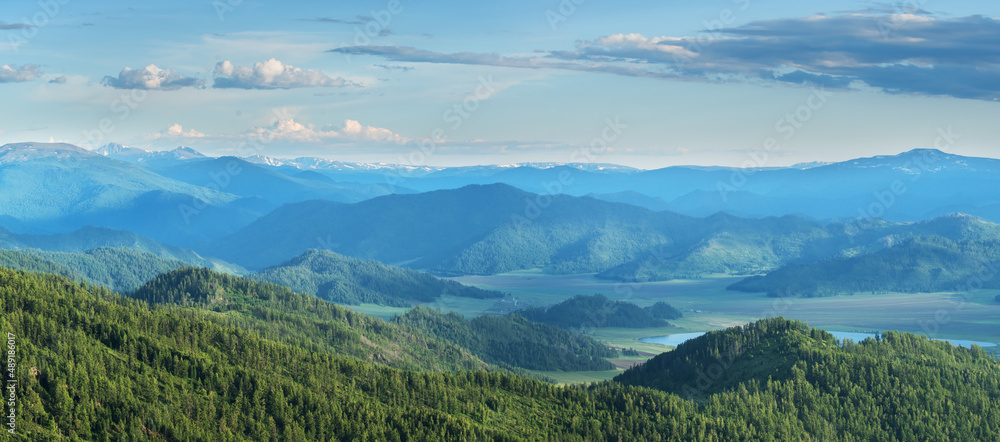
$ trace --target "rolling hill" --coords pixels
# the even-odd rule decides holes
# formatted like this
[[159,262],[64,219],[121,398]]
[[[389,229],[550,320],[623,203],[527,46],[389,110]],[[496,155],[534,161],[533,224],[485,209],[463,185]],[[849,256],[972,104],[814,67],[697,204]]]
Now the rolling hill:
[[163,258],[147,252],[126,248],[99,248],[78,253],[52,252],[30,249],[17,251],[7,250],[0,250],[0,266],[12,269],[55,274],[77,281],[102,286],[115,291],[126,292],[134,290],[158,275],[187,265],[181,261]]
[[515,314],[502,316],[483,315],[468,321],[455,313],[446,314],[424,307],[417,307],[394,319],[393,323],[434,336],[462,347],[489,363],[501,366],[510,366],[532,370],[555,371],[580,371],[613,370],[615,366],[603,358],[618,357],[618,352],[587,336],[574,333],[549,325],[531,321]]
[[437,278],[429,274],[409,269],[389,266],[373,260],[362,260],[343,256],[329,251],[313,249],[278,266],[271,267],[249,275],[252,279],[270,282],[289,287],[296,292],[312,294],[329,302],[357,305],[363,303],[407,307],[416,302],[431,302],[443,294],[474,298],[499,298],[505,295],[500,292],[484,290]]
[[204,267],[227,273],[238,274],[246,274],[246,268],[214,258],[201,256],[194,251],[158,242],[132,232],[91,226],[87,226],[71,232],[45,235],[17,234],[0,227],[0,249],[35,249],[54,252],[80,253],[99,248],[127,248],[150,253],[164,259],[181,261],[191,266]]
[[774,297],[799,296],[826,296],[862,293],[966,291],[971,280],[977,284],[976,288],[1000,288],[1000,282],[993,277],[1000,262],[1000,241],[957,243],[939,236],[910,238],[873,253],[849,258],[833,259],[806,264],[787,265],[761,276],[748,278],[730,286],[730,290],[753,292],[765,292]]

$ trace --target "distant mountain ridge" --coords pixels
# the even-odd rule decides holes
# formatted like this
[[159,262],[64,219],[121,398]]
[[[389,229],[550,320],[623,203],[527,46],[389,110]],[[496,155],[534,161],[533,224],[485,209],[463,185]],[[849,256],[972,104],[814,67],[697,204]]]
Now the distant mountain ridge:
[[158,240],[180,245],[187,245],[230,232],[261,215],[259,209],[231,194],[170,179],[143,167],[110,158],[68,144],[28,143],[0,145],[0,225],[27,233],[57,233],[92,225],[132,231]]
[[92,150],[93,153],[107,157],[155,169],[179,164],[188,160],[209,158],[203,154],[190,147],[178,147],[172,150],[166,151],[152,151],[134,147],[127,146],[116,143],[110,143]]
[[215,254],[254,269],[275,264],[271,260],[289,258],[319,245],[347,256],[370,259],[447,275],[492,274],[540,267],[548,273],[597,273],[600,278],[636,282],[699,277],[711,274],[761,274],[789,265],[799,265],[873,254],[906,240],[921,237],[935,237],[954,242],[1000,238],[1000,226],[961,214],[917,223],[894,223],[869,219],[840,223],[825,224],[794,216],[750,220],[721,213],[704,218],[687,217],[667,211],[657,212],[633,206],[585,197],[534,195],[500,183],[410,195],[390,195],[352,204],[312,201],[287,205],[259,219],[241,231],[205,246]]

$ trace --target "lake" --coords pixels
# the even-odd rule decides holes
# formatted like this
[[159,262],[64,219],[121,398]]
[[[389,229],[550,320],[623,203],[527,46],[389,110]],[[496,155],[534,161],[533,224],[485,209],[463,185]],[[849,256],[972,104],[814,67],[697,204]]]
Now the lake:
[[[704,332],[696,332],[694,333],[684,333],[661,336],[639,338],[640,342],[656,344],[675,347],[686,341],[699,337],[705,334]],[[956,346],[969,348],[974,344],[984,347],[993,347],[998,345],[997,343],[967,340],[943,338],[938,338],[933,340],[948,342]],[[869,337],[875,338],[875,333],[844,332],[836,331],[828,331],[838,339],[850,339],[856,342],[860,342]]]

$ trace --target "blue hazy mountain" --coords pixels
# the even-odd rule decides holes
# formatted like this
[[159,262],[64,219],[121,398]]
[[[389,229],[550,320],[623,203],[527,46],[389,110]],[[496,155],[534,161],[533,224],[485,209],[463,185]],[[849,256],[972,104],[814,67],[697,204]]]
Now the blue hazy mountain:
[[[721,272],[747,272],[775,268],[791,256],[798,257],[803,245],[831,235],[821,224],[796,217],[745,219],[724,215],[700,219],[668,212],[655,212],[635,206],[566,195],[550,196],[531,194],[502,183],[409,195],[391,195],[348,205],[321,200],[285,205],[234,234],[206,246],[202,251],[255,269],[289,259],[309,248],[328,248],[339,253],[448,274],[491,274],[514,270],[541,267],[552,273],[601,272],[653,257],[694,274]],[[734,251],[721,248],[719,243],[740,246]]]
[[191,244],[234,231],[259,216],[266,207],[231,194],[170,179],[142,167],[103,156],[68,144],[21,143],[0,146],[0,225],[18,231],[29,233],[52,233],[68,231],[91,225],[132,231],[151,238],[176,244]]
[[386,184],[341,183],[319,173],[308,171],[291,175],[277,171],[233,157],[221,157],[208,159],[193,160],[155,170],[158,174],[186,183],[207,187],[217,186],[225,192],[244,197],[259,197],[277,206],[286,203],[317,199],[345,202],[355,202],[392,193],[408,193],[412,192]]
[[189,147],[178,147],[172,150],[166,151],[151,151],[139,148],[123,145],[116,143],[110,143],[93,150],[96,154],[142,166],[147,168],[156,169],[180,164],[190,160],[201,159],[207,158],[205,155]]
[[203,251],[251,268],[262,268],[290,258],[310,248],[327,248],[348,256],[370,259],[445,274],[492,274],[539,267],[552,274],[596,272],[602,278],[626,281],[647,281],[694,277],[722,273],[746,275],[770,272],[784,267],[874,254],[919,237],[950,248],[950,254],[964,254],[961,243],[1000,241],[1000,225],[963,215],[943,217],[920,223],[898,223],[868,219],[825,224],[796,216],[743,218],[721,213],[700,219],[666,211],[656,212],[635,206],[567,195],[549,196],[528,193],[502,183],[409,195],[390,195],[352,204],[316,201],[285,205],[234,234],[206,246]]
[[794,214],[813,219],[882,218],[897,221],[916,221],[957,212],[967,213],[1000,222],[1000,174],[1000,160],[959,156],[932,149],[916,149],[902,154],[876,156],[829,164],[823,163],[742,169],[722,167],[678,166],[644,171],[613,165],[541,163],[443,168],[327,162],[315,159],[281,160],[267,159],[269,167],[279,167],[286,172],[312,170],[335,179],[373,183],[389,182],[422,192],[462,187],[466,185],[504,183],[532,193],[563,193],[576,196],[593,195],[601,199],[625,202],[657,210],[665,209],[692,216],[704,217],[721,211],[744,217],[780,216]]

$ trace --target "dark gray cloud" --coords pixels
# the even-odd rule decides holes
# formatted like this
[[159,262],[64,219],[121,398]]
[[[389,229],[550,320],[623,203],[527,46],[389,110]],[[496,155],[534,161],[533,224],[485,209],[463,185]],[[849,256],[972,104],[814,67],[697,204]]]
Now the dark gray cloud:
[[862,84],[881,89],[888,93],[943,95],[961,98],[992,100],[1000,99],[1000,20],[982,16],[937,18],[922,10],[895,9],[892,14],[854,13],[803,18],[763,20],[719,31],[707,31],[696,36],[652,37],[636,34],[616,34],[580,42],[571,50],[551,50],[532,57],[507,57],[495,54],[469,53],[438,53],[408,47],[368,46],[333,49],[338,52],[380,56],[393,61],[470,64],[526,68],[546,68],[591,71],[633,76],[714,81],[775,81],[839,87]]
[[317,22],[334,24],[353,25],[363,25],[372,20],[372,18],[367,16],[362,16],[358,15],[353,19],[340,19],[328,17],[322,17],[306,19],[298,19],[301,21],[310,21]]
[[413,67],[409,66],[392,65],[378,64],[372,65],[386,70],[394,70],[409,71],[414,69]]
[[0,30],[15,30],[26,29],[34,27],[34,26],[28,24],[20,23],[8,23],[0,21]]
[[28,65],[19,66],[13,65],[4,65],[0,66],[0,83],[4,83],[25,82],[32,81],[39,77],[42,73],[37,65],[28,64]]
[[133,69],[126,67],[119,73],[118,77],[106,76],[102,81],[103,85],[119,89],[171,90],[176,90],[185,87],[202,87],[205,81],[194,78],[183,76],[170,69],[162,69],[153,64],[141,69]]

